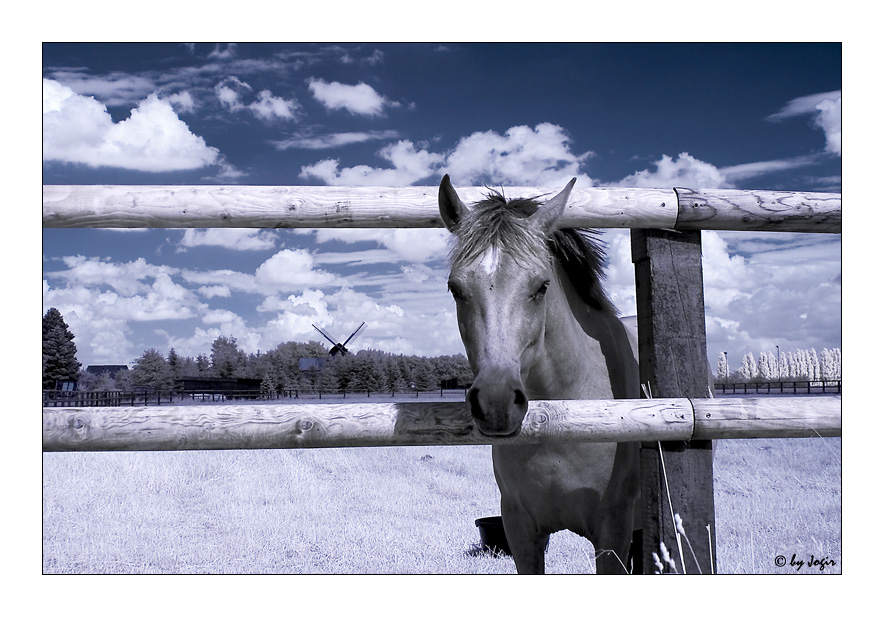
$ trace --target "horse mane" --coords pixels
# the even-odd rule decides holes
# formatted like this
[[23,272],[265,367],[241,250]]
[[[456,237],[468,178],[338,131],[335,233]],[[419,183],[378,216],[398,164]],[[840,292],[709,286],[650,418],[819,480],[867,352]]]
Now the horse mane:
[[605,253],[597,230],[573,228],[557,229],[546,237],[528,223],[528,219],[543,204],[534,198],[517,198],[507,199],[501,192],[491,189],[486,199],[478,202],[464,214],[455,231],[456,243],[450,256],[451,262],[472,261],[490,248],[496,248],[509,254],[518,262],[528,260],[539,260],[545,262],[555,258],[561,265],[571,283],[583,301],[592,308],[617,315],[617,311],[601,285],[605,277],[604,269]]

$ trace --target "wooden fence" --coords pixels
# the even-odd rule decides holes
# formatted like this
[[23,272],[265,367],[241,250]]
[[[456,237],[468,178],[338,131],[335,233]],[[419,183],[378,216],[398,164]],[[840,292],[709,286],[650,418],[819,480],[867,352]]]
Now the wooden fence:
[[43,451],[207,450],[427,445],[524,444],[546,440],[627,441],[681,441],[755,437],[816,437],[841,435],[841,396],[827,396],[808,402],[808,398],[670,399],[555,401],[532,401],[519,434],[511,438],[491,438],[476,431],[464,402],[405,403],[267,404],[216,406],[183,406],[91,408],[43,408]]
[[786,381],[742,382],[720,383],[714,384],[714,393],[729,394],[791,394],[796,395],[801,393],[808,394],[841,394],[842,386],[842,380],[784,380]]
[[264,392],[252,390],[215,390],[160,392],[94,391],[70,391],[44,390],[42,398],[43,407],[93,407],[151,405],[173,404],[177,402],[188,401],[201,403],[248,400],[258,400],[269,401],[289,399],[344,400],[349,399],[370,398],[418,398],[423,396],[458,397],[466,398],[468,388],[437,388],[429,390],[411,389],[404,391],[389,390],[377,391],[362,389],[283,389],[278,391]]
[[[650,556],[661,544],[678,546],[671,513],[680,512],[697,554],[709,556],[716,572],[711,438],[813,435],[841,435],[841,395],[793,398],[709,400],[701,257],[701,230],[728,230],[841,233],[841,194],[726,190],[589,188],[572,190],[562,226],[630,228],[636,274],[641,381],[654,400],[532,402],[521,435],[507,440],[591,439],[641,441],[643,537],[641,571],[652,572]],[[162,449],[173,448],[277,448],[403,444],[470,444],[479,439],[466,418],[463,404],[415,404],[309,405],[222,406],[135,408],[43,408],[44,450]],[[283,228],[288,227],[441,227],[435,187],[69,186],[43,187],[43,227]],[[507,188],[510,195],[552,195],[558,188]],[[486,188],[458,189],[464,201],[481,200]]]
[[[410,228],[443,227],[437,204],[437,187],[317,187],[247,186],[108,186],[52,185],[43,186],[43,226],[56,228],[79,227],[120,228],[236,228],[347,227]],[[681,230],[728,230],[841,233],[841,194],[800,192],[717,190],[606,188],[573,188],[567,209],[560,221],[562,227],[616,228],[647,228]],[[548,187],[507,187],[508,194],[526,196],[552,194]],[[484,187],[458,188],[464,203],[481,200],[489,190]]]

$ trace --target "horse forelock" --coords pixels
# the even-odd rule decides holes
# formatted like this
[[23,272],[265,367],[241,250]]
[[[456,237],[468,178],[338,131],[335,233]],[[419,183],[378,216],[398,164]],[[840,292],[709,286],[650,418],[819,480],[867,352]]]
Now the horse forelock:
[[529,223],[529,216],[537,210],[540,204],[531,199],[517,199],[507,200],[499,193],[493,192],[484,200],[477,203],[465,213],[455,230],[455,242],[450,258],[452,264],[472,262],[490,249],[506,252],[519,262],[530,260],[550,261],[550,256],[545,244],[545,237]]
[[604,277],[604,251],[596,230],[568,228],[555,230],[548,236],[529,223],[529,218],[543,204],[532,198],[506,199],[500,192],[492,191],[485,200],[478,202],[464,214],[454,231],[455,242],[450,255],[451,264],[470,263],[491,249],[507,253],[519,263],[559,261],[570,281],[584,302],[594,308],[613,314],[617,312],[600,284]]

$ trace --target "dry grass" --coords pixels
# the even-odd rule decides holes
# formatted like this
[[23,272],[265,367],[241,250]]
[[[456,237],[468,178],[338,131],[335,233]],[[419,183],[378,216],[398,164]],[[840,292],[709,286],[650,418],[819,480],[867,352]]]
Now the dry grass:
[[[725,573],[842,573],[842,491],[841,438],[810,438],[785,440],[764,439],[719,441],[714,462],[714,495],[717,520],[717,546],[719,571]],[[812,555],[814,559],[834,561],[823,569],[807,567]],[[790,567],[795,553],[795,562],[806,561],[805,567]],[[777,556],[785,556],[787,566],[777,566]]]
[[[512,560],[479,552],[475,518],[499,513],[498,494],[491,469],[489,446],[257,451],[143,453],[55,453],[43,455],[43,571],[49,573],[515,573]],[[721,443],[716,456],[716,500],[720,572],[785,572],[773,566],[775,555],[827,554],[837,565],[826,572],[841,571],[841,440],[828,438],[823,444],[810,440],[747,440]],[[548,573],[592,573],[592,545],[572,533],[560,532],[552,537],[547,557]]]

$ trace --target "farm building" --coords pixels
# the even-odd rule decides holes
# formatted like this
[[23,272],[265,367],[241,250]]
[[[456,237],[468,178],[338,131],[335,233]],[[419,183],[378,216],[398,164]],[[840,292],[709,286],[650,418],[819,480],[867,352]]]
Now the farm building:
[[231,378],[192,376],[176,380],[175,390],[181,393],[216,393],[228,395],[238,395],[247,396],[260,393],[261,380],[248,378]]

